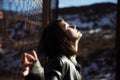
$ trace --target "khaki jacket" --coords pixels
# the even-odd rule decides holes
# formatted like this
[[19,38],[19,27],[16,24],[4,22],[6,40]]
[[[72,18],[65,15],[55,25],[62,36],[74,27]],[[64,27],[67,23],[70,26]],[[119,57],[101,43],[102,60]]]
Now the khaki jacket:
[[[64,55],[60,55],[56,57],[49,60],[49,61],[45,67],[43,70],[43,68],[39,62],[40,61],[37,61],[33,68],[31,72],[27,77],[26,75],[26,80],[33,80],[31,79],[36,80],[86,80],[84,79],[83,78],[81,67],[80,64],[79,64],[75,62],[70,58],[69,58]],[[28,78],[30,79],[27,79]]]

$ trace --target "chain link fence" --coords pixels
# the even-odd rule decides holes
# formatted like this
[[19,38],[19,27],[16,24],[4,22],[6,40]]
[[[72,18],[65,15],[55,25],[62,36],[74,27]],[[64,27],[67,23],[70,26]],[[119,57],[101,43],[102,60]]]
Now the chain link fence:
[[[20,48],[21,46],[23,51],[24,49],[24,44],[28,44],[33,43],[31,47],[32,48],[36,46],[34,43],[37,43],[38,41],[38,39],[35,38],[39,38],[38,37],[38,33],[39,34],[41,26],[42,26],[42,3],[44,3],[40,0],[2,0],[0,3],[1,4],[1,8],[0,10],[3,15],[0,15],[4,17],[1,19],[1,23],[2,22],[0,27],[1,29],[1,37],[2,35],[1,43],[2,41],[4,45],[2,45],[6,48],[13,48],[19,50],[19,49],[21,50]],[[8,42],[15,43],[12,46],[8,44],[10,43]],[[37,41],[34,41],[34,38],[37,40]],[[24,43],[27,42],[29,43]],[[29,41],[26,41],[27,40]]]
[[[49,21],[56,18],[56,14],[52,12],[52,9],[57,9],[58,4],[57,3],[58,0],[56,0],[56,2],[53,1],[55,0],[0,0],[0,64],[1,62],[0,69],[0,80],[21,80],[23,79],[21,74],[22,72],[22,57],[24,52],[26,51],[30,51],[31,49],[35,49],[37,48],[41,33],[41,32],[43,28],[45,24],[46,26],[47,21]],[[47,6],[49,7],[46,7]]]

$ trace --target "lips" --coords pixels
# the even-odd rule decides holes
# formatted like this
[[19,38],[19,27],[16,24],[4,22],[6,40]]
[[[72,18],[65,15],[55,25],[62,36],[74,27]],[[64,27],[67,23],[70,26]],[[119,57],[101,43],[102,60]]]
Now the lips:
[[76,28],[76,32],[78,33],[79,32]]

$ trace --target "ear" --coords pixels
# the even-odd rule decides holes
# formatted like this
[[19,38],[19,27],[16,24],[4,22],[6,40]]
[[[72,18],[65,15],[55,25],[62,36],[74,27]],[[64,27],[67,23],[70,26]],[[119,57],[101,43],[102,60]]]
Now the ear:
[[35,60],[39,60],[38,59],[37,53],[33,50],[31,54],[35,59]]

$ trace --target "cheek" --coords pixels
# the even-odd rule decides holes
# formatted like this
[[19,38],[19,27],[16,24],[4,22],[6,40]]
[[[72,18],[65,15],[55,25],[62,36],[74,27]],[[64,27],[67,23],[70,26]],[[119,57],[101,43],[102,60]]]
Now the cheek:
[[73,38],[75,36],[74,31],[70,30],[67,30],[66,32],[68,36],[68,37]]
[[74,31],[76,30],[70,30],[66,31],[66,32],[68,36],[71,40],[77,40],[83,35],[79,32]]

